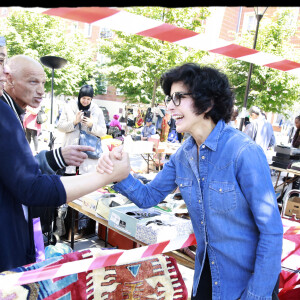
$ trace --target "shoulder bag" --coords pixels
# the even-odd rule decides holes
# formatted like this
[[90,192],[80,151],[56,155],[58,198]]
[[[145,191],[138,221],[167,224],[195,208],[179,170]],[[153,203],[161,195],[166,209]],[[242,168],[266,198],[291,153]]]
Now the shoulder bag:
[[98,159],[103,151],[102,148],[101,142],[101,138],[98,137],[88,133],[85,131],[81,129],[81,125],[79,122],[80,135],[79,140],[79,145],[90,146],[96,149],[94,150],[96,151],[85,151],[86,154],[87,152],[88,157],[92,159]]

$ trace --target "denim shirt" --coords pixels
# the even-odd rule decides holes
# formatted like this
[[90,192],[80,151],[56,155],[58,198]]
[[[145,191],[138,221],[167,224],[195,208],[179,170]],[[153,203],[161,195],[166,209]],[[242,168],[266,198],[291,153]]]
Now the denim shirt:
[[283,229],[280,215],[270,175],[270,170],[263,150],[245,134],[226,124],[221,119],[197,152],[197,145],[192,137],[188,138],[151,182],[145,185],[130,175],[124,180],[114,186],[115,190],[121,192],[137,205],[144,208],[152,207],[160,202],[178,186],[187,206],[193,226],[197,242],[193,288],[193,292],[195,296],[207,252],[209,258],[212,280],[212,293],[213,299],[272,299],[272,293],[281,270],[281,260]]

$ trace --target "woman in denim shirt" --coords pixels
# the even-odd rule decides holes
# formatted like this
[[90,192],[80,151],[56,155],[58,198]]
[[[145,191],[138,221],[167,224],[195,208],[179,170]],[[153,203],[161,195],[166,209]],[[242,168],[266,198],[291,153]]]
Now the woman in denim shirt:
[[[223,300],[240,299],[277,299],[277,288],[278,278],[281,268],[281,260],[283,229],[266,157],[262,149],[246,135],[228,125],[232,113],[234,97],[226,76],[217,70],[209,67],[188,63],[170,70],[161,76],[161,84],[166,96],[165,102],[168,110],[176,122],[177,132],[187,132],[191,135],[170,159],[152,181],[145,185],[130,175],[124,180],[114,185],[114,189],[123,194],[140,207],[147,208],[156,205],[178,186],[188,208],[197,241],[197,248],[192,299],[219,299]],[[113,167],[107,154],[99,162],[97,170],[109,172]],[[117,156],[121,153],[119,149],[115,149],[112,155]]]

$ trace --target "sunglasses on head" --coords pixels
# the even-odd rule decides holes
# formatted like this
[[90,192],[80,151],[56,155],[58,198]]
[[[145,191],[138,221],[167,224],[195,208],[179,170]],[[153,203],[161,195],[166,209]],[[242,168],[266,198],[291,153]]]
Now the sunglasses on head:
[[171,96],[167,95],[165,98],[165,105],[167,106],[170,102],[172,100],[175,106],[179,106],[181,102],[181,99],[185,97],[184,96],[188,95],[192,95],[192,93],[186,93],[178,92],[174,92]]

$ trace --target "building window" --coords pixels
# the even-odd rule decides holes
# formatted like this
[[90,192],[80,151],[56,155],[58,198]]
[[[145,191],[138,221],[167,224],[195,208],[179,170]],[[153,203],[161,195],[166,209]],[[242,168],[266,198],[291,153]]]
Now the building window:
[[99,38],[112,38],[113,34],[111,30],[107,28],[101,28],[99,35]]
[[78,29],[78,22],[72,22],[71,25],[71,33],[73,34],[77,33]]
[[85,36],[89,38],[91,37],[92,33],[92,24],[85,24]]
[[104,81],[103,92],[103,94],[107,94],[108,92],[108,81]]
[[121,96],[124,95],[124,91],[123,93],[120,88],[117,88],[116,90],[116,94],[117,96]]
[[255,31],[256,27],[256,17],[254,13],[245,13],[244,18],[243,26],[242,31],[244,32]]

